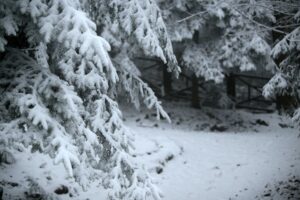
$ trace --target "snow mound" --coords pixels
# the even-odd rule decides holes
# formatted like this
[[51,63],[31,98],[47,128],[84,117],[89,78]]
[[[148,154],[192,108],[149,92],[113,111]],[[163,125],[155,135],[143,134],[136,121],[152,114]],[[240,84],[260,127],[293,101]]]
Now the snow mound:
[[[50,200],[55,199],[84,199],[88,198],[91,200],[96,199],[105,199],[107,194],[101,185],[101,181],[94,181],[90,186],[88,191],[84,191],[83,189],[74,178],[69,176],[63,164],[54,164],[53,160],[48,155],[38,152],[30,153],[28,149],[23,150],[25,151],[14,154],[17,162],[13,164],[1,164],[0,167],[1,172],[0,177],[0,191],[2,187],[3,192],[2,199],[45,199]],[[95,179],[100,178],[95,175]]]

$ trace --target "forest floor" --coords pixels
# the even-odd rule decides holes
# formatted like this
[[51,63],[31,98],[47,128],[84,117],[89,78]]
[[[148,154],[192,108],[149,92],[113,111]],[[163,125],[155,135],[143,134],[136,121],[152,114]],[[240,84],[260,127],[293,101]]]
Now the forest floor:
[[[161,190],[165,200],[288,200],[300,200],[300,139],[299,128],[294,127],[289,119],[275,114],[256,114],[240,110],[222,110],[206,108],[198,109],[189,108],[188,104],[172,102],[164,105],[165,110],[169,113],[173,123],[169,123],[165,120],[158,121],[151,110],[136,111],[130,106],[122,106],[125,122],[135,134],[136,138],[135,142],[136,150],[134,156],[137,162],[144,164],[148,169]],[[13,165],[0,166],[0,188],[4,188],[3,199],[24,199],[24,191],[28,184],[28,180],[33,180],[32,184],[38,183],[44,189],[40,191],[30,191],[36,193],[51,193],[55,192],[60,199],[79,199],[100,200],[106,198],[106,191],[101,187],[101,183],[93,183],[86,193],[76,183],[74,179],[66,177],[64,164],[55,165],[48,155],[37,152],[33,153],[25,151],[16,155],[17,162]]]
[[136,133],[136,159],[143,162],[150,170],[162,191],[165,200],[257,200],[300,200],[300,132],[298,128],[294,128],[290,119],[274,114],[257,114],[239,110],[221,110],[205,108],[199,110],[190,108],[186,105],[178,103],[169,103],[163,106],[172,118],[171,125],[165,121],[157,121],[152,111],[134,112],[124,109],[124,115],[127,125]]

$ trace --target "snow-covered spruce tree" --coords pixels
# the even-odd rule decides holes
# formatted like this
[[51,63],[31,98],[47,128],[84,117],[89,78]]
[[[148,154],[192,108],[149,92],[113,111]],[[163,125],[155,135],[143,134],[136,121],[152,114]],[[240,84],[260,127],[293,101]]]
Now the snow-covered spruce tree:
[[[141,74],[133,60],[136,57],[145,55],[151,57],[155,57],[160,59],[167,64],[169,72],[173,72],[177,76],[180,71],[176,58],[173,52],[172,44],[163,21],[160,10],[154,0],[129,0],[125,1],[119,0],[108,1],[104,0],[87,0],[86,9],[90,11],[89,13],[96,23],[98,33],[102,35],[112,45],[112,60],[119,76],[120,76],[120,83],[118,90],[121,93],[126,92],[136,107],[139,108],[141,98],[149,109],[154,106],[157,111],[157,118],[161,116],[168,119],[167,115],[163,111],[156,98],[152,89],[140,79]],[[108,13],[104,17],[103,13]]]
[[277,98],[278,102],[287,113],[293,116],[293,118],[296,122],[300,122],[300,109],[298,108],[300,105],[299,89],[300,85],[300,28],[299,24],[300,20],[300,1],[291,0],[291,1],[278,2],[274,2],[273,6],[279,10],[280,10],[280,15],[277,16],[277,26],[273,28],[275,32],[280,35],[273,39],[275,44],[271,52],[272,56],[276,62],[277,66],[277,72],[274,76],[264,88],[263,95],[268,98]]
[[[151,178],[145,169],[132,162],[131,155],[133,137],[130,132],[123,124],[121,112],[115,99],[118,93],[118,85],[122,85],[136,104],[139,95],[143,97],[148,108],[155,107],[159,116],[168,117],[150,88],[139,78],[134,66],[128,57],[130,51],[128,45],[139,46],[147,53],[158,57],[169,64],[169,70],[179,71],[159,10],[153,1],[86,1],[54,0],[49,1],[39,0],[8,0],[0,2],[0,44],[1,56],[0,91],[1,95],[0,106],[1,114],[0,134],[1,152],[9,152],[10,155],[38,150],[54,159],[55,164],[63,163],[70,178],[74,178],[85,190],[89,190],[89,185],[98,182],[109,190],[108,199],[145,199],[149,196],[155,199],[160,199],[160,192],[153,183]],[[96,30],[104,35],[114,45],[119,45],[116,49],[116,55],[112,52],[113,62],[108,52],[112,48],[107,41],[96,33]],[[27,39],[21,45],[13,40],[22,37]],[[147,18],[147,12],[154,12],[151,18]],[[96,24],[88,18],[88,14],[96,20]],[[129,36],[133,38],[124,41]],[[103,17],[103,21],[98,20]],[[92,15],[93,11],[97,14]]]
[[208,1],[184,0],[180,0],[162,1],[158,0],[172,40],[174,43],[178,42],[180,47],[178,55],[183,65],[192,71],[197,77],[202,77],[206,80],[213,80],[220,83],[224,77],[223,72],[233,68],[242,71],[254,70],[259,66],[269,66],[273,64],[269,54],[270,48],[267,41],[270,31],[264,29],[255,22],[260,20],[264,23],[269,23],[274,22],[274,17],[271,9],[266,9],[268,3],[261,0],[238,0],[240,1],[232,0],[227,1],[219,0]]

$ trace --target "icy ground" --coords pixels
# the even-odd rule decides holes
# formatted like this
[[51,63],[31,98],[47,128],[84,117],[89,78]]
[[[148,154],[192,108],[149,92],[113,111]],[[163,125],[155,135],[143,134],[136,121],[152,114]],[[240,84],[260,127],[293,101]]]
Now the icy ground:
[[272,200],[300,199],[300,136],[298,131],[289,120],[276,114],[253,114],[242,111],[226,111],[209,109],[197,110],[176,103],[164,106],[173,119],[172,125],[165,122],[158,123],[155,119],[154,114],[138,114],[125,111],[126,123],[136,134],[137,160],[142,161],[149,167],[157,181],[164,195],[164,200],[248,200],[261,199]]
[[[157,121],[153,111],[133,111],[132,107],[122,106],[125,122],[136,135],[136,151],[134,155],[135,159],[145,165],[155,179],[164,196],[163,200],[288,200],[300,200],[300,132],[298,128],[294,128],[289,120],[276,114],[255,114],[243,111],[217,110],[206,108],[199,110],[189,108],[187,104],[175,103],[169,103],[164,105],[172,120],[172,124],[163,121]],[[32,181],[31,185],[37,183],[42,187],[40,191],[29,191],[33,194],[52,193],[57,190],[64,194],[53,194],[61,199],[79,199],[100,200],[105,199],[106,193],[101,187],[101,183],[91,184],[89,190],[85,192],[76,184],[74,179],[66,177],[63,165],[53,165],[53,161],[47,155],[36,152],[32,154],[25,152],[18,154],[15,165],[0,166],[0,187],[4,187],[4,199],[19,199],[24,197],[24,185],[28,185],[28,180]]]

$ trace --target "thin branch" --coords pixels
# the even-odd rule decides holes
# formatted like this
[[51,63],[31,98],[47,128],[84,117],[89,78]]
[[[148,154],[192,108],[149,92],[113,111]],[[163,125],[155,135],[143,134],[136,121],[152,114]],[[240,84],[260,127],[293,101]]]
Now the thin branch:
[[285,35],[289,34],[287,32],[274,28],[258,22],[254,20],[248,16],[241,12],[241,11],[234,7],[231,7],[244,17],[255,24],[259,26],[275,32],[280,33]]
[[177,23],[181,23],[182,22],[190,19],[191,18],[195,17],[196,16],[200,16],[200,15],[208,13],[207,9],[206,11],[204,11],[198,12],[187,17],[181,19],[177,21]]
[[[188,20],[191,18],[193,18],[193,17],[208,13],[208,11],[206,10],[204,11],[203,11],[192,14],[189,16],[179,20],[176,22],[178,23]],[[216,7],[221,4],[225,2],[226,2],[226,0],[222,0],[224,1],[221,1],[214,5],[214,7]]]
[[[273,6],[270,6],[270,7],[263,4],[257,4],[259,3],[255,4],[250,4],[250,3],[248,4],[243,3],[239,4],[236,4],[236,6],[242,6],[257,7],[262,7],[270,10],[273,11],[280,13],[285,15],[294,16],[294,14],[289,13],[281,11],[281,10],[274,9]],[[235,4],[230,4],[233,5]]]

